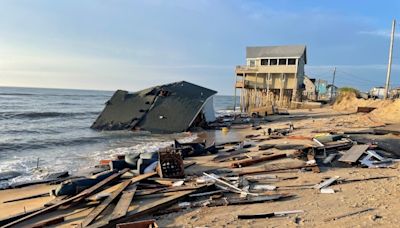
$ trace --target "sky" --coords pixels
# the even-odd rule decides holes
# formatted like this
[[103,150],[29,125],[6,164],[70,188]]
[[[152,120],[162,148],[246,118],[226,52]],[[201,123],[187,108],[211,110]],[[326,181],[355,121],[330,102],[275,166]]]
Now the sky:
[[[234,67],[245,63],[245,46],[258,46],[302,44],[307,45],[307,57],[306,74],[313,78],[331,81],[334,67],[336,67],[336,83],[339,87],[350,86],[366,91],[375,86],[383,86],[385,82],[392,20],[397,17],[400,23],[400,1],[337,0],[333,1],[291,0],[268,1],[254,0],[141,0],[117,0],[113,1],[95,0],[0,0],[0,86],[63,88],[106,90],[124,89],[134,91],[155,85],[184,80],[213,89],[224,95],[233,95]],[[400,25],[395,40],[391,84],[400,87]]]

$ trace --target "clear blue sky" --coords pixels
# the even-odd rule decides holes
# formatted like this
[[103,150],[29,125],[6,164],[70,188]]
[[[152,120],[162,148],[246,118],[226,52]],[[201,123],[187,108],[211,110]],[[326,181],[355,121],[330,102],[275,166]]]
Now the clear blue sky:
[[[233,94],[234,66],[244,64],[246,46],[267,45],[306,44],[308,51],[308,64],[305,72],[312,77],[331,80],[333,66],[337,67],[337,85],[342,86],[354,86],[365,91],[373,86],[384,84],[388,59],[389,37],[392,19],[398,17],[400,22],[400,1],[366,1],[358,0],[312,1],[300,0],[284,1],[280,0],[264,1],[205,0],[185,1],[170,0],[160,1],[145,0],[141,1],[68,0],[60,1],[49,0],[45,1],[0,0],[0,86],[17,86],[113,90],[120,89],[136,90],[157,84],[181,80],[185,80],[217,90],[221,94]],[[400,87],[400,43],[395,43],[392,78],[392,84]],[[399,32],[394,42],[400,42]]]

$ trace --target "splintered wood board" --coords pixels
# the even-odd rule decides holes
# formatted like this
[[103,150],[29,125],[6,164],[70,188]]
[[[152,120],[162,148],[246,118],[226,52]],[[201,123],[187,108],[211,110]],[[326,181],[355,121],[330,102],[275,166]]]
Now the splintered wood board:
[[347,163],[355,163],[361,156],[369,147],[369,145],[353,145],[338,161],[344,162]]

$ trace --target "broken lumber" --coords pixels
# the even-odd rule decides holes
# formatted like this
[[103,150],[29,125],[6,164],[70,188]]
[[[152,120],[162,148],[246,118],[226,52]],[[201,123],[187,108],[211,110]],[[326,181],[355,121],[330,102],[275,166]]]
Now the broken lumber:
[[263,145],[259,145],[258,148],[260,150],[265,150],[269,149],[274,148],[276,144],[261,144]]
[[31,199],[43,197],[47,197],[50,196],[50,193],[46,192],[47,193],[41,193],[29,196],[18,198],[13,199],[5,201],[2,203],[7,203],[19,201]]
[[249,152],[248,150],[244,149],[240,149],[238,150],[237,150],[224,154],[219,155],[213,158],[213,161],[218,162],[223,162],[228,160],[231,159],[231,158],[244,153]]
[[301,165],[297,165],[285,167],[279,167],[256,169],[244,171],[243,171],[236,173],[240,176],[254,174],[270,172],[282,171],[296,169],[309,168],[311,168],[317,165],[311,165],[303,164]]
[[252,195],[257,195],[259,194],[250,193],[247,191],[245,191],[225,181],[221,180],[218,176],[214,174],[214,175],[218,177],[214,177],[213,175],[208,174],[204,172],[203,174],[208,177],[218,182],[223,184],[224,185],[229,187],[230,188],[236,190],[233,192],[238,193],[239,193],[247,195],[247,194]]
[[47,219],[43,221],[36,223],[29,227],[34,228],[38,228],[47,227],[49,226],[58,224],[64,222],[66,217],[73,216],[71,215],[77,214],[86,210],[90,209],[92,208],[83,208],[83,209],[71,212],[71,213],[66,214],[54,217],[54,218]]
[[331,217],[323,220],[325,221],[323,222],[326,222],[339,219],[346,217],[353,216],[351,215],[356,215],[362,213],[374,210],[374,208],[366,208],[368,209],[364,209],[353,212],[343,214],[336,216]]
[[219,206],[234,205],[250,204],[255,203],[262,203],[268,201],[272,201],[279,200],[285,198],[291,197],[294,195],[280,194],[276,194],[274,195],[270,195],[258,196],[247,198],[233,198],[227,199],[229,198],[225,198],[218,200],[213,200],[206,206],[211,207]]
[[108,222],[103,220],[93,224],[91,227],[115,227],[116,224],[125,222],[129,222],[145,215],[147,215],[168,207],[175,203],[181,199],[191,194],[202,191],[206,189],[212,185],[204,185],[194,190],[186,191],[179,192],[171,196],[162,198],[159,200],[148,204],[142,205],[127,213],[126,216],[116,220]]
[[141,221],[131,222],[118,224],[117,223],[116,228],[159,228],[159,227],[154,219],[148,219],[150,220],[145,220]]
[[319,190],[320,189],[325,188],[332,184],[340,178],[339,176],[335,176],[333,177],[329,178],[331,179],[326,180],[323,182],[314,186],[314,188]]
[[148,178],[155,175],[156,173],[157,172],[152,172],[150,173],[142,174],[138,176],[132,178],[126,181],[124,181],[118,189],[112,192],[110,196],[109,196],[86,217],[82,223],[82,227],[85,227],[89,225],[95,220],[97,216],[101,214],[108,206],[110,204],[121,194],[123,190],[129,186],[130,184],[134,184],[140,181]]
[[252,219],[265,218],[269,218],[279,216],[284,216],[289,214],[293,214],[304,213],[304,211],[302,210],[294,210],[292,211],[286,211],[272,212],[268,213],[252,214],[238,215],[238,219]]
[[231,167],[234,168],[238,168],[248,166],[262,162],[267,161],[274,160],[287,157],[287,155],[285,154],[273,154],[273,155],[261,157],[262,158],[250,159],[249,159],[241,161],[231,163]]
[[86,197],[97,192],[100,188],[109,183],[113,181],[119,177],[123,174],[129,171],[129,169],[125,169],[121,171],[112,175],[101,181],[95,185],[89,188],[74,196],[55,204],[25,216],[12,222],[5,225],[1,228],[5,228],[9,227],[14,226],[34,217],[54,210],[61,206],[75,202],[78,202],[82,200]]
[[353,145],[342,157],[337,160],[343,162],[348,163],[355,163],[361,156],[369,147],[369,145]]
[[189,195],[189,197],[198,197],[207,196],[215,194],[229,192],[226,190],[216,190],[214,191],[206,192],[202,193],[198,193]]
[[125,216],[128,210],[136,191],[137,187],[138,186],[134,186],[133,188],[124,192],[123,193],[117,204],[114,209],[110,217],[110,220],[114,220]]
[[344,184],[356,182],[363,181],[373,180],[384,179],[394,178],[398,176],[379,176],[377,177],[362,178],[356,179],[351,179],[337,180],[337,183],[340,184]]
[[84,220],[81,224],[81,227],[85,227],[91,224],[101,213],[102,212],[117,198],[124,189],[130,185],[131,180],[126,180],[128,181],[123,182],[123,184],[116,190],[111,193],[105,200],[86,216]]

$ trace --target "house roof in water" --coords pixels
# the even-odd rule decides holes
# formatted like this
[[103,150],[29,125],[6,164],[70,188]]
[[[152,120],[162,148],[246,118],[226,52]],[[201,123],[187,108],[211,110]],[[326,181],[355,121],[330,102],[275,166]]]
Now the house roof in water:
[[106,104],[106,106],[95,122],[93,123],[92,128],[102,130],[116,130],[140,128],[142,130],[160,133],[169,133],[186,131],[190,127],[197,116],[198,116],[207,100],[218,92],[184,81],[162,85],[146,89],[138,92],[132,93],[120,90],[116,91],[109,101]]
[[264,57],[269,58],[275,58],[286,57],[301,58],[304,54],[304,59],[306,64],[307,63],[306,52],[306,46],[304,45],[288,45],[284,46],[265,46],[247,47],[246,50],[246,58],[260,58]]

